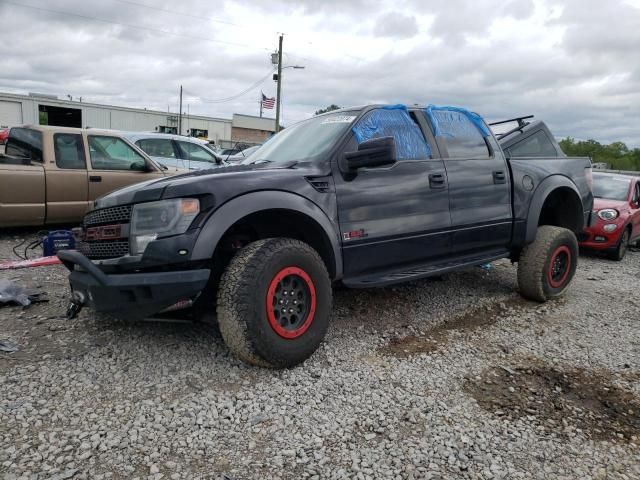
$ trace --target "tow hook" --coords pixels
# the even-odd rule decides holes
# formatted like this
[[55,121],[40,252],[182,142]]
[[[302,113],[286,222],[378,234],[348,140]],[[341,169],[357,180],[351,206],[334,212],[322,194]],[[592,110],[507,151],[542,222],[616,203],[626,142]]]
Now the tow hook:
[[67,309],[66,314],[67,319],[71,320],[75,318],[79,314],[83,307],[85,303],[85,295],[81,292],[76,291],[72,292],[71,301]]

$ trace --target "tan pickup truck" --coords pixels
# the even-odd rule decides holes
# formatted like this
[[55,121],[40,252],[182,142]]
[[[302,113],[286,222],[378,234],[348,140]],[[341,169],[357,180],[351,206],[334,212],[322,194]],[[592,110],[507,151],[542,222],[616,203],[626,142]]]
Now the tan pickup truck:
[[78,223],[92,206],[95,199],[119,188],[132,184],[182,172],[175,169],[167,170],[150,159],[144,152],[114,131],[42,126],[24,126],[11,128],[5,147],[5,155],[0,154],[0,227],[70,223]]

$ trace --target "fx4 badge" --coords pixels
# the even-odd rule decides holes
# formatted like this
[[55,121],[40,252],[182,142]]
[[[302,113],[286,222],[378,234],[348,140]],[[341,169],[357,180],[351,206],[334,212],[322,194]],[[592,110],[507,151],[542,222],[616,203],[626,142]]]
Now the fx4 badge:
[[364,230],[365,229],[358,229],[360,230],[356,230],[343,233],[343,240],[347,241],[350,240],[358,239],[367,237],[367,235]]

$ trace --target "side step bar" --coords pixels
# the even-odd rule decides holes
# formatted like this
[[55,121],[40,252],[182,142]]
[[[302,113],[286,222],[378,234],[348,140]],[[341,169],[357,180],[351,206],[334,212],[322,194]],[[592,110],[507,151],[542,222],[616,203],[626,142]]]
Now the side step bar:
[[479,256],[470,256],[460,257],[441,264],[436,264],[414,265],[407,267],[403,270],[394,270],[343,279],[343,284],[348,287],[353,288],[364,288],[378,286],[384,286],[428,277],[438,275],[462,268],[479,265],[510,256],[508,250],[492,251]]

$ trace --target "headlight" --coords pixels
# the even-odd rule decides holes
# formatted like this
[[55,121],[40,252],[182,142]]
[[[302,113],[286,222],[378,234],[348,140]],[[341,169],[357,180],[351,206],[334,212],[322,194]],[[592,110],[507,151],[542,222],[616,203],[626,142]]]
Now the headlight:
[[617,226],[616,224],[605,224],[603,228],[605,232],[610,233],[616,230]]
[[598,211],[597,215],[602,219],[606,221],[608,221],[613,220],[617,218],[619,214],[617,210],[613,209],[604,209],[599,211]]
[[131,219],[130,240],[130,249],[132,255],[142,254],[149,243],[159,237],[181,234],[187,230],[199,212],[199,199],[170,199],[161,201],[142,203],[134,205]]

